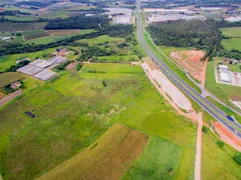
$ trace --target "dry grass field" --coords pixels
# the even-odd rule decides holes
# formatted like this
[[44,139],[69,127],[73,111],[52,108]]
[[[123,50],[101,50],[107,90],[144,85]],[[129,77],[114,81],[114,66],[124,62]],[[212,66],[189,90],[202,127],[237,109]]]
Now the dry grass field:
[[98,179],[118,179],[122,177],[125,173],[132,166],[134,162],[141,154],[146,144],[148,139],[146,135],[137,131],[123,126],[119,124],[114,125],[107,131],[95,142],[85,150],[81,152],[71,159],[65,162],[47,174],[38,179],[43,180],[52,180],[83,179],[87,180]]
[[81,32],[77,29],[64,29],[62,30],[47,30],[48,33],[53,36],[62,36],[69,35],[78,34]]

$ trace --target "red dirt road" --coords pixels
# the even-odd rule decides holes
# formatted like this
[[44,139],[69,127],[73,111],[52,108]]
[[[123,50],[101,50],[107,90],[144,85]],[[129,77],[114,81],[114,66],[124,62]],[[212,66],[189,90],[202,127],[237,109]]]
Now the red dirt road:
[[0,107],[4,105],[9,102],[16,97],[22,94],[22,90],[17,90],[19,91],[16,91],[12,93],[11,94],[6,96],[0,100]]
[[234,134],[226,128],[220,123],[218,122],[213,123],[212,124],[215,128],[216,132],[220,135],[220,138],[233,147],[239,151],[241,151],[241,139],[239,138]]

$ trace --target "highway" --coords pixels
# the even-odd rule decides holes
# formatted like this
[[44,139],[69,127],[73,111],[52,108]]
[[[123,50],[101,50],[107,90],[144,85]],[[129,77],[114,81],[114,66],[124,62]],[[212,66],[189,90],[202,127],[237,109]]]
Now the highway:
[[210,102],[203,97],[198,92],[188,85],[185,81],[180,78],[163,62],[161,58],[156,55],[148,45],[144,37],[144,29],[141,14],[140,4],[140,0],[137,0],[136,3],[137,32],[138,40],[141,46],[149,57],[160,69],[166,76],[175,85],[194,101],[208,113],[215,119],[221,123],[229,129],[235,134],[241,138],[241,126],[240,124],[236,122],[232,122],[227,118],[225,113],[215,106]]

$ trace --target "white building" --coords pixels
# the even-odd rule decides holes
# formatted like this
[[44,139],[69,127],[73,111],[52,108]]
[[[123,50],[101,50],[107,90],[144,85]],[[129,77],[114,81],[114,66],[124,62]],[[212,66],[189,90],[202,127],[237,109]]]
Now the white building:
[[228,69],[228,67],[224,65],[220,65],[218,66],[220,75],[220,81],[228,83],[231,83],[231,79]]

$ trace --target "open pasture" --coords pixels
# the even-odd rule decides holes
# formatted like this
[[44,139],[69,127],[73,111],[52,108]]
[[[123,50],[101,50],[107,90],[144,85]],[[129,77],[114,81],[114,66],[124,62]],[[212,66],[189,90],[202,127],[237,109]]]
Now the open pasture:
[[[126,64],[85,64],[80,72],[70,72],[66,71],[62,72],[60,77],[41,86],[35,83],[28,82],[27,86],[32,87],[32,90],[25,91],[22,97],[10,103],[0,110],[0,134],[1,174],[6,179],[34,179],[45,174],[76,155],[88,147],[95,149],[98,145],[89,146],[94,142],[110,127],[116,123],[122,123],[128,127],[136,129],[148,135],[152,135],[163,138],[170,142],[170,145],[157,146],[163,148],[163,152],[176,152],[176,161],[170,161],[170,165],[173,169],[171,177],[178,179],[185,179],[192,178],[195,149],[196,130],[195,125],[184,117],[178,115],[166,101],[160,95],[149,81],[140,67]],[[167,158],[159,158],[157,163],[150,162],[149,169],[154,169],[159,165],[164,178],[168,173],[165,169],[167,160],[174,154],[166,153]],[[33,119],[25,115],[26,110],[32,112],[36,117]],[[79,166],[74,168],[78,169],[73,171],[79,170]],[[152,142],[150,146],[156,145]],[[156,177],[155,173],[152,177]]]
[[51,35],[46,32],[47,31],[41,30],[31,30],[29,31],[25,31],[23,32],[24,38],[26,41],[39,38],[49,36]]
[[0,74],[0,88],[4,87],[5,86],[21,79],[24,77],[21,73],[15,72],[6,72],[8,73],[4,73]]
[[241,51],[241,38],[232,38],[228,39],[223,39],[221,42],[224,47],[229,50],[235,49]]
[[141,156],[135,163],[131,169],[127,172],[123,178],[124,179],[171,179],[175,178],[176,173],[178,169],[178,165],[181,159],[182,150],[179,146],[164,139],[153,136],[151,136],[149,141],[148,142],[147,146]]
[[46,180],[50,179],[54,180],[77,179],[84,179],[88,180],[97,179],[117,179],[121,178],[124,173],[131,167],[133,163],[140,155],[144,149],[147,141],[147,136],[144,134],[132,129],[124,127],[124,126],[117,124],[108,129],[98,140],[93,143],[86,149],[71,159],[65,162],[51,171],[38,179],[42,180]]
[[94,38],[86,40],[87,39],[78,40],[78,42],[84,42],[89,44],[90,45],[95,45],[107,42],[107,41],[111,43],[114,42],[112,43],[124,42],[124,39],[120,38],[109,37],[108,35],[104,35],[100,36],[96,37],[98,38]]
[[204,180],[217,179],[231,179],[236,180],[240,179],[240,167],[232,158],[236,151],[231,147],[229,145],[225,144],[223,148],[220,148],[216,142],[221,141],[211,133],[213,132],[208,131],[207,134],[203,134],[202,155],[202,179]]
[[221,31],[223,35],[230,37],[241,37],[241,27],[233,27],[231,28],[221,28]]
[[7,22],[3,22],[1,23],[0,24],[0,31],[9,31],[13,32],[17,31],[32,30],[43,29],[47,23],[43,22],[29,23],[15,23]]

